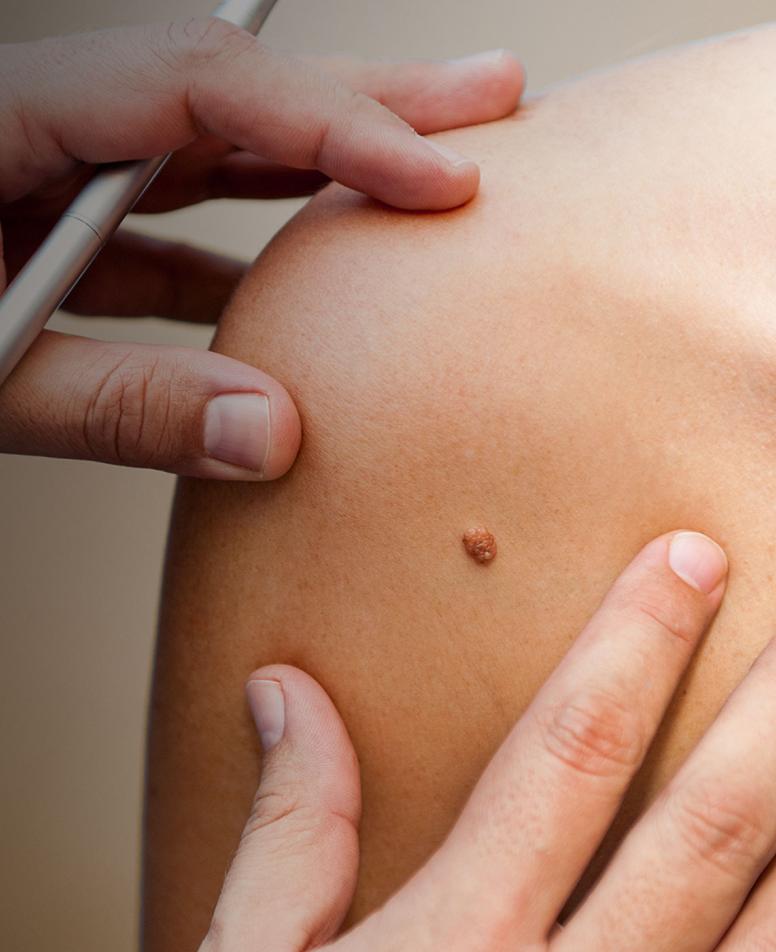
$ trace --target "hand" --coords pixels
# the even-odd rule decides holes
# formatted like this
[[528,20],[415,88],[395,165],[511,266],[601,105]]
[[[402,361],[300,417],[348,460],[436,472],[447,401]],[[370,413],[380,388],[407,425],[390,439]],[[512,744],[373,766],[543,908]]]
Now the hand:
[[[445,843],[424,867],[381,909],[327,948],[341,952],[432,952],[529,952],[697,952],[772,948],[776,925],[776,870],[762,877],[756,890],[746,898],[776,849],[776,690],[776,645],[768,647],[673,781],[630,832],[591,893],[561,928],[556,920],[612,820],[698,641],[722,600],[727,568],[725,556],[713,542],[696,533],[671,533],[648,544],[615,583],[591,621],[495,755]],[[256,670],[247,684],[249,700],[265,752],[260,787],[201,952],[240,952],[258,949],[299,952],[333,939],[347,910],[356,882],[360,801],[357,761],[343,724],[325,692],[304,673],[283,665]]]
[[[310,62],[271,52],[247,33],[213,17],[208,19],[74,36],[2,48],[0,55],[0,196],[5,264],[0,259],[0,292],[26,260],[97,163],[147,157],[179,149],[136,210],[162,211],[213,198],[268,198],[311,193],[329,178],[406,209],[447,209],[470,200],[478,185],[477,165],[415,135],[501,117],[515,109],[523,86],[523,71],[512,57],[502,53],[450,63],[393,65],[336,59]],[[260,371],[220,355],[185,349],[106,343],[45,332],[0,390],[0,451],[93,459],[225,479],[273,479],[288,470],[301,440],[299,420],[291,398],[280,384]],[[158,241],[122,230],[107,246],[66,304],[81,314],[154,315],[197,321],[215,320],[244,269],[240,263],[179,244]]]

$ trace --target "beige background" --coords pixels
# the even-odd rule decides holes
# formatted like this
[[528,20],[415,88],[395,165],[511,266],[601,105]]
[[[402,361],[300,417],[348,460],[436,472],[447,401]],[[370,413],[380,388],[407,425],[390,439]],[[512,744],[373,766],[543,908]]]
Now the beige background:
[[[4,949],[30,952],[61,950],[128,952],[136,943],[143,736],[161,563],[173,480],[165,475],[63,461],[0,457],[0,590],[4,630],[0,693],[2,735],[2,899],[0,905]],[[503,45],[517,50],[528,67],[529,89],[669,44],[759,22],[775,15],[769,0],[560,0],[540,2],[525,0],[281,0],[262,37],[273,46],[306,51],[356,51],[365,55],[396,57],[444,57]],[[0,40],[23,41],[46,35],[209,12],[204,0],[140,0],[122,4],[92,0],[4,0],[0,8]],[[270,205],[222,202],[142,222],[150,231],[192,240],[251,259],[296,206],[292,201]],[[58,328],[100,336],[207,346],[208,331],[153,321],[118,323],[57,317]]]

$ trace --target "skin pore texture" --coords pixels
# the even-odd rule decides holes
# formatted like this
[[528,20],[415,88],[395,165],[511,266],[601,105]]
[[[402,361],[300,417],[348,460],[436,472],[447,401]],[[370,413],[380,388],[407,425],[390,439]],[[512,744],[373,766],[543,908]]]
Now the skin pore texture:
[[[363,787],[360,875],[350,921],[361,919],[414,871],[440,843],[489,758],[627,563],[648,540],[672,528],[705,531],[724,547],[731,563],[728,593],[601,855],[606,856],[632,820],[670,777],[774,631],[776,617],[776,128],[776,30],[767,27],[645,59],[550,90],[504,121],[446,134],[442,140],[481,163],[482,189],[471,205],[447,214],[415,214],[392,211],[343,188],[327,188],[264,252],[225,313],[214,347],[274,374],[291,391],[303,417],[303,448],[291,473],[275,483],[227,485],[184,480],[173,519],[152,710],[145,864],[145,938],[149,952],[194,949],[204,932],[255,791],[260,757],[242,688],[250,671],[271,661],[296,664],[321,682],[341,711],[359,756]],[[484,568],[466,553],[463,533],[484,526],[498,541],[498,556]]]

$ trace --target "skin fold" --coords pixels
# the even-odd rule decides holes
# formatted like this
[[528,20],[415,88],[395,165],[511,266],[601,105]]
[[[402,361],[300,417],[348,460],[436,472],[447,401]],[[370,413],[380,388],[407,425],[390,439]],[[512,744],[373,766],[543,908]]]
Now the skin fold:
[[[439,845],[489,758],[596,607],[614,578],[648,539],[680,527],[705,532],[724,546],[730,560],[729,591],[598,859],[599,864],[682,761],[775,629],[776,488],[776,29],[767,27],[662,54],[554,88],[530,101],[511,119],[443,135],[442,140],[480,163],[483,181],[477,199],[458,211],[418,215],[389,209],[342,187],[327,188],[272,242],[236,293],[220,325],[215,349],[261,367],[285,385],[300,409],[305,437],[293,471],[276,483],[227,485],[184,479],[178,492],[169,550],[151,720],[145,863],[145,942],[149,952],[192,949],[203,936],[256,786],[260,759],[242,688],[251,670],[274,661],[299,666],[325,686],[346,722],[360,761],[363,789],[360,874],[350,922],[384,901]],[[494,534],[499,555],[485,566],[466,555],[461,536],[478,525]],[[594,864],[576,899],[597,873]]]

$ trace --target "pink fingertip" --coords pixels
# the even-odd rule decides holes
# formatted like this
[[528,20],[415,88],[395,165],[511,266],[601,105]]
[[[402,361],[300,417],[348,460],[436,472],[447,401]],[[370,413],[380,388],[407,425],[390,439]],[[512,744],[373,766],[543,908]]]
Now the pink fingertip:
[[703,534],[696,532],[680,532],[673,536],[670,542],[668,559],[669,565],[676,575],[697,590],[707,594],[711,593],[723,579],[728,569],[727,557],[720,546]]

